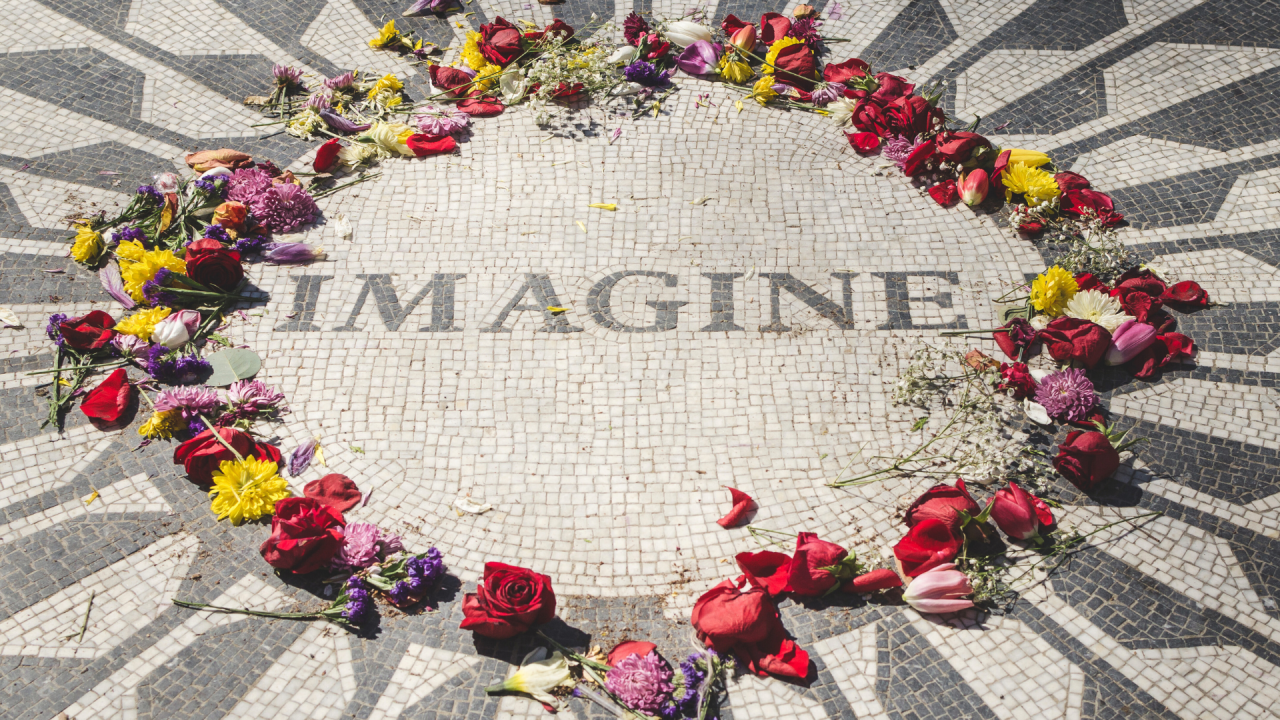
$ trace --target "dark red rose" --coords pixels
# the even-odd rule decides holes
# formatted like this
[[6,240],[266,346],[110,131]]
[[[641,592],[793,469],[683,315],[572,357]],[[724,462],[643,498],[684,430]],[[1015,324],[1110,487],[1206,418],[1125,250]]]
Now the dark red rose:
[[472,117],[491,117],[499,115],[504,112],[505,108],[502,102],[494,99],[472,98],[467,98],[458,103],[457,107],[460,111],[465,112]]
[[58,331],[67,346],[81,352],[99,349],[107,345],[117,333],[113,329],[116,323],[115,319],[105,311],[95,310],[82,316],[66,320],[58,324]]
[[356,506],[363,499],[363,494],[351,479],[344,475],[336,473],[331,473],[319,479],[307,483],[304,487],[304,496],[332,508],[339,513],[345,512]]
[[452,92],[464,87],[469,87],[474,79],[473,76],[459,69],[440,65],[430,65],[429,72],[431,83],[437,90]]
[[541,39],[547,36],[554,36],[566,41],[572,38],[575,34],[575,29],[560,18],[554,18],[552,23],[544,28],[544,30],[538,33],[527,33],[524,37],[532,39]]
[[842,587],[842,591],[850,593],[870,593],[895,588],[902,586],[902,580],[894,570],[886,568],[881,568],[861,575],[851,580]]
[[118,422],[131,403],[135,389],[129,382],[124,368],[117,368],[103,381],[84,396],[81,407],[83,413],[98,425],[112,425]]
[[905,174],[913,177],[931,169],[936,158],[934,141],[930,140],[916,147],[905,160],[903,169]]
[[747,515],[755,506],[754,500],[750,495],[735,488],[726,488],[730,491],[732,506],[730,511],[716,522],[723,528],[736,527],[744,522]]
[[966,512],[972,517],[980,513],[981,509],[968,492],[963,480],[959,478],[954,486],[943,484],[935,485],[918,497],[904,514],[904,522],[908,527],[912,527],[926,520],[940,520],[951,529],[958,533],[961,524],[960,511]]
[[1003,352],[1011,359],[1018,360],[1025,354],[1027,348],[1034,343],[1038,335],[1037,331],[1032,327],[1028,321],[1022,318],[1014,318],[1002,326],[1002,331],[993,333],[993,337]]
[[797,44],[785,47],[777,54],[774,64],[776,68],[777,77],[781,82],[798,87],[803,90],[812,90],[816,76],[816,61],[812,49],[806,44]]
[[860,131],[873,133],[883,138],[891,137],[888,120],[882,108],[873,101],[863,100],[856,106],[852,115],[852,122],[855,128]]
[[749,24],[738,18],[733,14],[729,14],[721,21],[721,27],[726,36],[730,37],[736,32]]
[[1098,290],[1104,293],[1110,293],[1110,287],[1098,280],[1092,273],[1080,273],[1075,276],[1079,291]]
[[1103,221],[1103,225],[1107,227],[1113,227],[1123,221],[1123,215],[1114,212],[1114,204],[1109,195],[1089,189],[1072,189],[1066,191],[1062,194],[1060,203],[1063,211],[1069,214],[1080,216],[1096,215]]
[[489,62],[504,67],[512,62],[520,55],[521,33],[513,24],[499,16],[493,23],[480,25],[480,31],[479,50]]
[[298,574],[310,573],[326,566],[342,545],[345,522],[341,514],[332,508],[309,498],[288,497],[277,501],[271,525],[271,535],[260,547],[260,555],[274,568]]
[[406,138],[405,145],[414,153],[415,157],[425,157],[453,152],[456,148],[456,142],[451,135],[432,136],[420,133],[415,133]]
[[1136,379],[1149,380],[1155,378],[1163,368],[1194,356],[1195,349],[1194,342],[1186,336],[1179,333],[1170,332],[1157,335],[1154,342],[1124,365],[1125,369],[1134,375]]
[[939,565],[950,562],[958,555],[963,545],[963,539],[944,522],[933,517],[916,523],[894,548],[894,553],[907,577],[915,577]]
[[733,652],[755,675],[764,676],[768,674],[799,679],[808,676],[809,657],[807,653],[787,637],[776,606],[765,592],[755,589],[742,593],[741,588],[745,581],[740,577],[738,581],[725,580],[702,595],[696,602],[691,615],[691,623],[706,646],[720,652]]
[[653,643],[645,641],[625,641],[615,646],[607,656],[606,663],[611,666],[615,666],[621,661],[634,654],[643,657],[656,650],[657,646]]
[[1023,363],[1016,363],[1012,364],[1000,363],[1001,382],[998,389],[1013,391],[1013,399],[1022,400],[1033,395],[1037,387],[1037,383],[1029,372],[1028,366]]
[[928,191],[931,197],[940,205],[944,207],[949,207],[955,204],[959,199],[959,195],[955,179],[948,178],[942,182],[930,187]]
[[651,30],[647,22],[636,12],[632,10],[624,20],[623,24],[625,41],[630,45],[634,47],[638,47],[643,39]]
[[777,13],[770,12],[762,15],[759,27],[760,31],[759,39],[765,44],[770,46],[787,35],[791,28],[791,20]]
[[789,567],[787,590],[795,595],[807,597],[815,597],[823,595],[840,582],[836,575],[826,568],[835,566],[848,556],[848,551],[836,544],[821,540],[814,533],[800,532],[797,538],[796,548]]
[[1085,368],[1093,368],[1110,346],[1111,336],[1107,330],[1093,322],[1079,318],[1061,317],[1052,321],[1039,335],[1045,347],[1053,358],[1059,362],[1079,361]]
[[200,249],[193,251],[194,243],[187,250],[185,258],[187,276],[204,286],[225,292],[232,292],[239,286],[244,277],[244,271],[238,252],[226,249],[219,245],[217,249]]
[[823,80],[828,83],[840,83],[845,84],[854,79],[866,77],[870,66],[859,58],[853,58],[838,64],[827,64],[823,70]]
[[1108,424],[1105,410],[1101,410],[1096,406],[1087,415],[1077,420],[1068,420],[1067,423],[1072,426],[1086,430],[1093,430],[1097,428],[1096,423],[1102,423],[1104,426]]
[[855,133],[846,133],[847,137],[851,145],[860,153],[864,154],[869,153],[875,150],[879,147],[881,140],[877,134],[872,132],[859,132]]
[[[212,484],[212,473],[218,469],[221,462],[235,460],[235,455],[216,439],[211,430],[207,430],[180,444],[174,451],[173,464],[182,464],[189,480],[199,485],[207,487]],[[279,449],[271,445],[254,441],[250,435],[239,430],[228,428],[218,428],[218,432],[223,440],[243,456],[276,463],[280,463],[281,455]]]
[[1054,177],[1054,178],[1061,192],[1065,193],[1072,190],[1087,189],[1091,188],[1090,181],[1076,173],[1067,171],[1058,173]]
[[1162,309],[1154,309],[1150,311],[1146,323],[1156,328],[1158,334],[1171,333],[1177,328],[1177,320],[1169,313]]
[[337,138],[333,138],[321,145],[316,154],[313,164],[313,169],[319,173],[328,173],[337,167],[339,163],[338,155],[343,146]]
[[1118,288],[1108,292],[1121,304],[1125,313],[1132,316],[1140,322],[1148,322],[1150,315],[1161,308],[1162,304],[1161,300],[1139,289],[1133,288]]
[[1162,281],[1149,270],[1134,268],[1127,271],[1116,280],[1114,289],[1111,294],[1114,298],[1120,292],[1134,290],[1140,290],[1155,298],[1159,298],[1167,288],[1166,284]]
[[918,96],[908,96],[895,99],[885,107],[891,130],[897,134],[909,138],[915,138],[924,135],[933,129],[934,125],[942,121],[942,114],[925,99]]
[[1209,297],[1207,292],[1197,283],[1193,281],[1182,281],[1169,288],[1160,296],[1160,300],[1171,307],[1182,312],[1190,312],[1204,308],[1209,305]]
[[483,580],[477,585],[477,592],[466,594],[463,604],[464,618],[460,627],[494,639],[507,639],[538,625],[546,624],[555,617],[556,599],[549,577],[527,569],[496,562],[490,562],[485,565]]
[[791,557],[779,552],[768,551],[738,553],[735,557],[736,562],[751,585],[771,595],[776,595],[786,591],[790,572]]
[[[880,72],[875,76],[878,86],[872,96],[873,100],[884,107],[898,99],[911,96],[915,88],[913,84],[907,82],[904,78],[884,72]],[[907,136],[910,140],[914,136]]]
[[974,150],[978,148],[990,145],[989,141],[979,134],[965,131],[948,132],[937,144],[937,151],[943,161],[960,164],[969,160]]
[[1194,357],[1195,351],[1195,345],[1192,339],[1180,333],[1168,332],[1157,336],[1157,340],[1165,345],[1168,352],[1167,362],[1174,362]]
[[1120,462],[1119,454],[1113,447],[1111,442],[1103,433],[1095,431],[1071,431],[1059,446],[1059,453],[1053,461],[1055,469],[1080,490],[1087,493],[1113,474],[1118,469]]
[[1022,234],[1029,237],[1036,237],[1044,231],[1045,227],[1043,222],[1038,220],[1029,220],[1019,224],[1018,231]]

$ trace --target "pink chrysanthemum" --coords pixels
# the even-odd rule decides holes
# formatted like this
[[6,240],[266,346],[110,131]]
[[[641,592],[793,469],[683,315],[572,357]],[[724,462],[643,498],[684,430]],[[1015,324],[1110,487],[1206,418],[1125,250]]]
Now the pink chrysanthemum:
[[354,572],[368,567],[379,559],[379,541],[381,533],[376,526],[368,523],[354,522],[345,527],[342,545],[330,562],[330,567],[337,571]]
[[167,389],[159,393],[155,402],[155,411],[160,412],[175,410],[182,410],[185,417],[193,417],[198,414],[208,415],[222,403],[214,389],[202,386],[180,386]]
[[280,409],[279,404],[283,402],[285,398],[283,394],[259,380],[240,380],[230,385],[227,390],[227,401],[234,409],[250,412],[267,412]]
[[228,184],[227,199],[250,205],[254,199],[260,196],[272,187],[272,179],[268,173],[258,168],[243,168],[234,171]]
[[272,186],[264,191],[250,202],[250,208],[254,216],[272,233],[289,233],[312,221],[319,210],[314,200],[304,189],[291,183],[280,183]]
[[672,680],[673,673],[664,660],[654,650],[645,655],[633,654],[628,656],[607,672],[605,682],[606,688],[617,696],[630,707],[650,715],[656,714],[660,706],[673,690]]
[[417,115],[414,119],[422,133],[433,136],[451,135],[462,130],[469,124],[470,114],[448,107],[427,106],[423,114]]
[[912,151],[922,143],[902,136],[898,136],[887,141],[883,147],[881,155],[885,158],[893,162],[901,169],[905,166],[905,162],[910,155]]
[[1049,415],[1071,421],[1077,421],[1086,417],[1096,404],[1096,397],[1093,383],[1088,379],[1083,369],[1068,369],[1046,376],[1040,383],[1036,391],[1035,401],[1043,406]]

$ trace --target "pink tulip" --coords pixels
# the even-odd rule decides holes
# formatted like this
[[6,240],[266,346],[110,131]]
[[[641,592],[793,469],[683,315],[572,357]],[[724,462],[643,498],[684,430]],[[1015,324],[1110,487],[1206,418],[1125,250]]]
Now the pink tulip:
[[958,182],[959,197],[968,205],[972,207],[980,204],[985,201],[989,190],[989,179],[986,171],[980,168],[972,171],[962,176]]
[[1122,365],[1138,355],[1156,340],[1156,329],[1148,324],[1131,320],[1123,323],[1112,333],[1111,342],[1105,356],[1105,365]]
[[757,33],[754,24],[747,24],[733,33],[730,39],[730,43],[745,52],[749,53],[754,51],[757,43]]
[[199,312],[194,310],[186,309],[174,313],[170,318],[175,318],[177,322],[181,322],[186,328],[189,334],[194,336],[201,323],[201,316]]
[[1000,529],[1011,537],[1020,540],[1027,540],[1039,537],[1039,531],[1042,526],[1049,526],[1053,524],[1053,517],[1051,511],[1046,504],[1011,481],[1008,487],[996,492],[990,516]]
[[699,40],[688,45],[676,60],[677,66],[686,73],[693,75],[705,75],[715,72],[721,55],[722,46],[703,40]]
[[954,563],[946,563],[935,567],[914,578],[903,595],[903,599],[916,610],[922,613],[949,613],[973,607],[973,601],[964,598],[974,592],[967,575],[955,569]]

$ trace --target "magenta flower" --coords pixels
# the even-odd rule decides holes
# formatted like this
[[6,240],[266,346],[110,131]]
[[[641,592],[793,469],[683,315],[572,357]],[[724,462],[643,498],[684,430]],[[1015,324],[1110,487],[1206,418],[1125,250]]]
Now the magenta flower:
[[252,204],[253,200],[271,188],[272,184],[272,177],[266,172],[258,168],[243,168],[234,171],[228,183],[227,200],[240,202],[248,206]]
[[214,389],[203,386],[180,386],[166,389],[159,393],[155,402],[155,410],[161,412],[173,410],[182,410],[184,416],[189,418],[198,415],[208,415],[222,403]]
[[284,395],[259,380],[240,380],[230,385],[226,391],[228,404],[236,411],[248,413],[268,413],[278,411],[282,409],[280,405],[285,399]]
[[898,136],[887,141],[882,150],[882,156],[896,164],[900,170],[904,168],[907,159],[915,148],[924,143],[908,139],[902,136]]
[[305,103],[305,107],[318,111],[323,110],[328,110],[331,106],[331,98],[327,92],[317,92],[309,95]]
[[683,71],[691,75],[706,75],[715,72],[723,50],[721,45],[702,40],[698,40],[687,46],[677,59],[676,64]]
[[1151,325],[1134,320],[1130,320],[1120,324],[1112,334],[1111,344],[1105,356],[1105,364],[1110,365],[1122,365],[1138,355],[1155,341],[1157,332]]
[[1045,377],[1036,388],[1035,401],[1045,408],[1046,412],[1051,416],[1069,421],[1077,421],[1086,417],[1096,404],[1096,397],[1093,383],[1087,378],[1083,369],[1076,368],[1053,373]]
[[912,580],[902,598],[917,611],[923,613],[949,613],[973,607],[973,601],[965,597],[973,593],[973,589],[967,575],[955,569],[954,563],[945,563],[937,566],[919,575]]
[[249,203],[253,215],[272,233],[289,233],[312,221],[319,210],[313,198],[300,186],[290,183],[280,183],[266,189]]
[[290,87],[301,86],[301,82],[303,73],[303,69],[277,64],[272,69],[273,76],[277,85],[283,87]]
[[448,107],[429,106],[423,109],[425,113],[415,116],[414,120],[423,134],[434,136],[451,135],[462,130],[469,124],[470,114]]
[[608,671],[605,680],[605,687],[630,707],[650,715],[655,715],[661,705],[674,688],[671,682],[674,674],[665,661],[653,650],[645,655],[630,654]]
[[330,568],[338,571],[353,572],[369,567],[379,559],[379,547],[380,531],[376,526],[368,523],[354,522],[346,526],[341,547],[330,561]]
[[355,82],[354,72],[349,71],[323,81],[323,86],[331,90],[341,90],[353,87]]

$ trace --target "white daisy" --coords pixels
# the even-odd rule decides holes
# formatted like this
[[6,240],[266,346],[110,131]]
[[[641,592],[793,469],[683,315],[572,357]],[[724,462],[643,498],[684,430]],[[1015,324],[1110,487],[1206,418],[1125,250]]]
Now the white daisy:
[[1134,318],[1124,313],[1122,307],[1118,301],[1106,294],[1097,290],[1088,290],[1075,294],[1068,302],[1065,309],[1065,316],[1088,320],[1101,326],[1109,332],[1114,332],[1121,324]]

